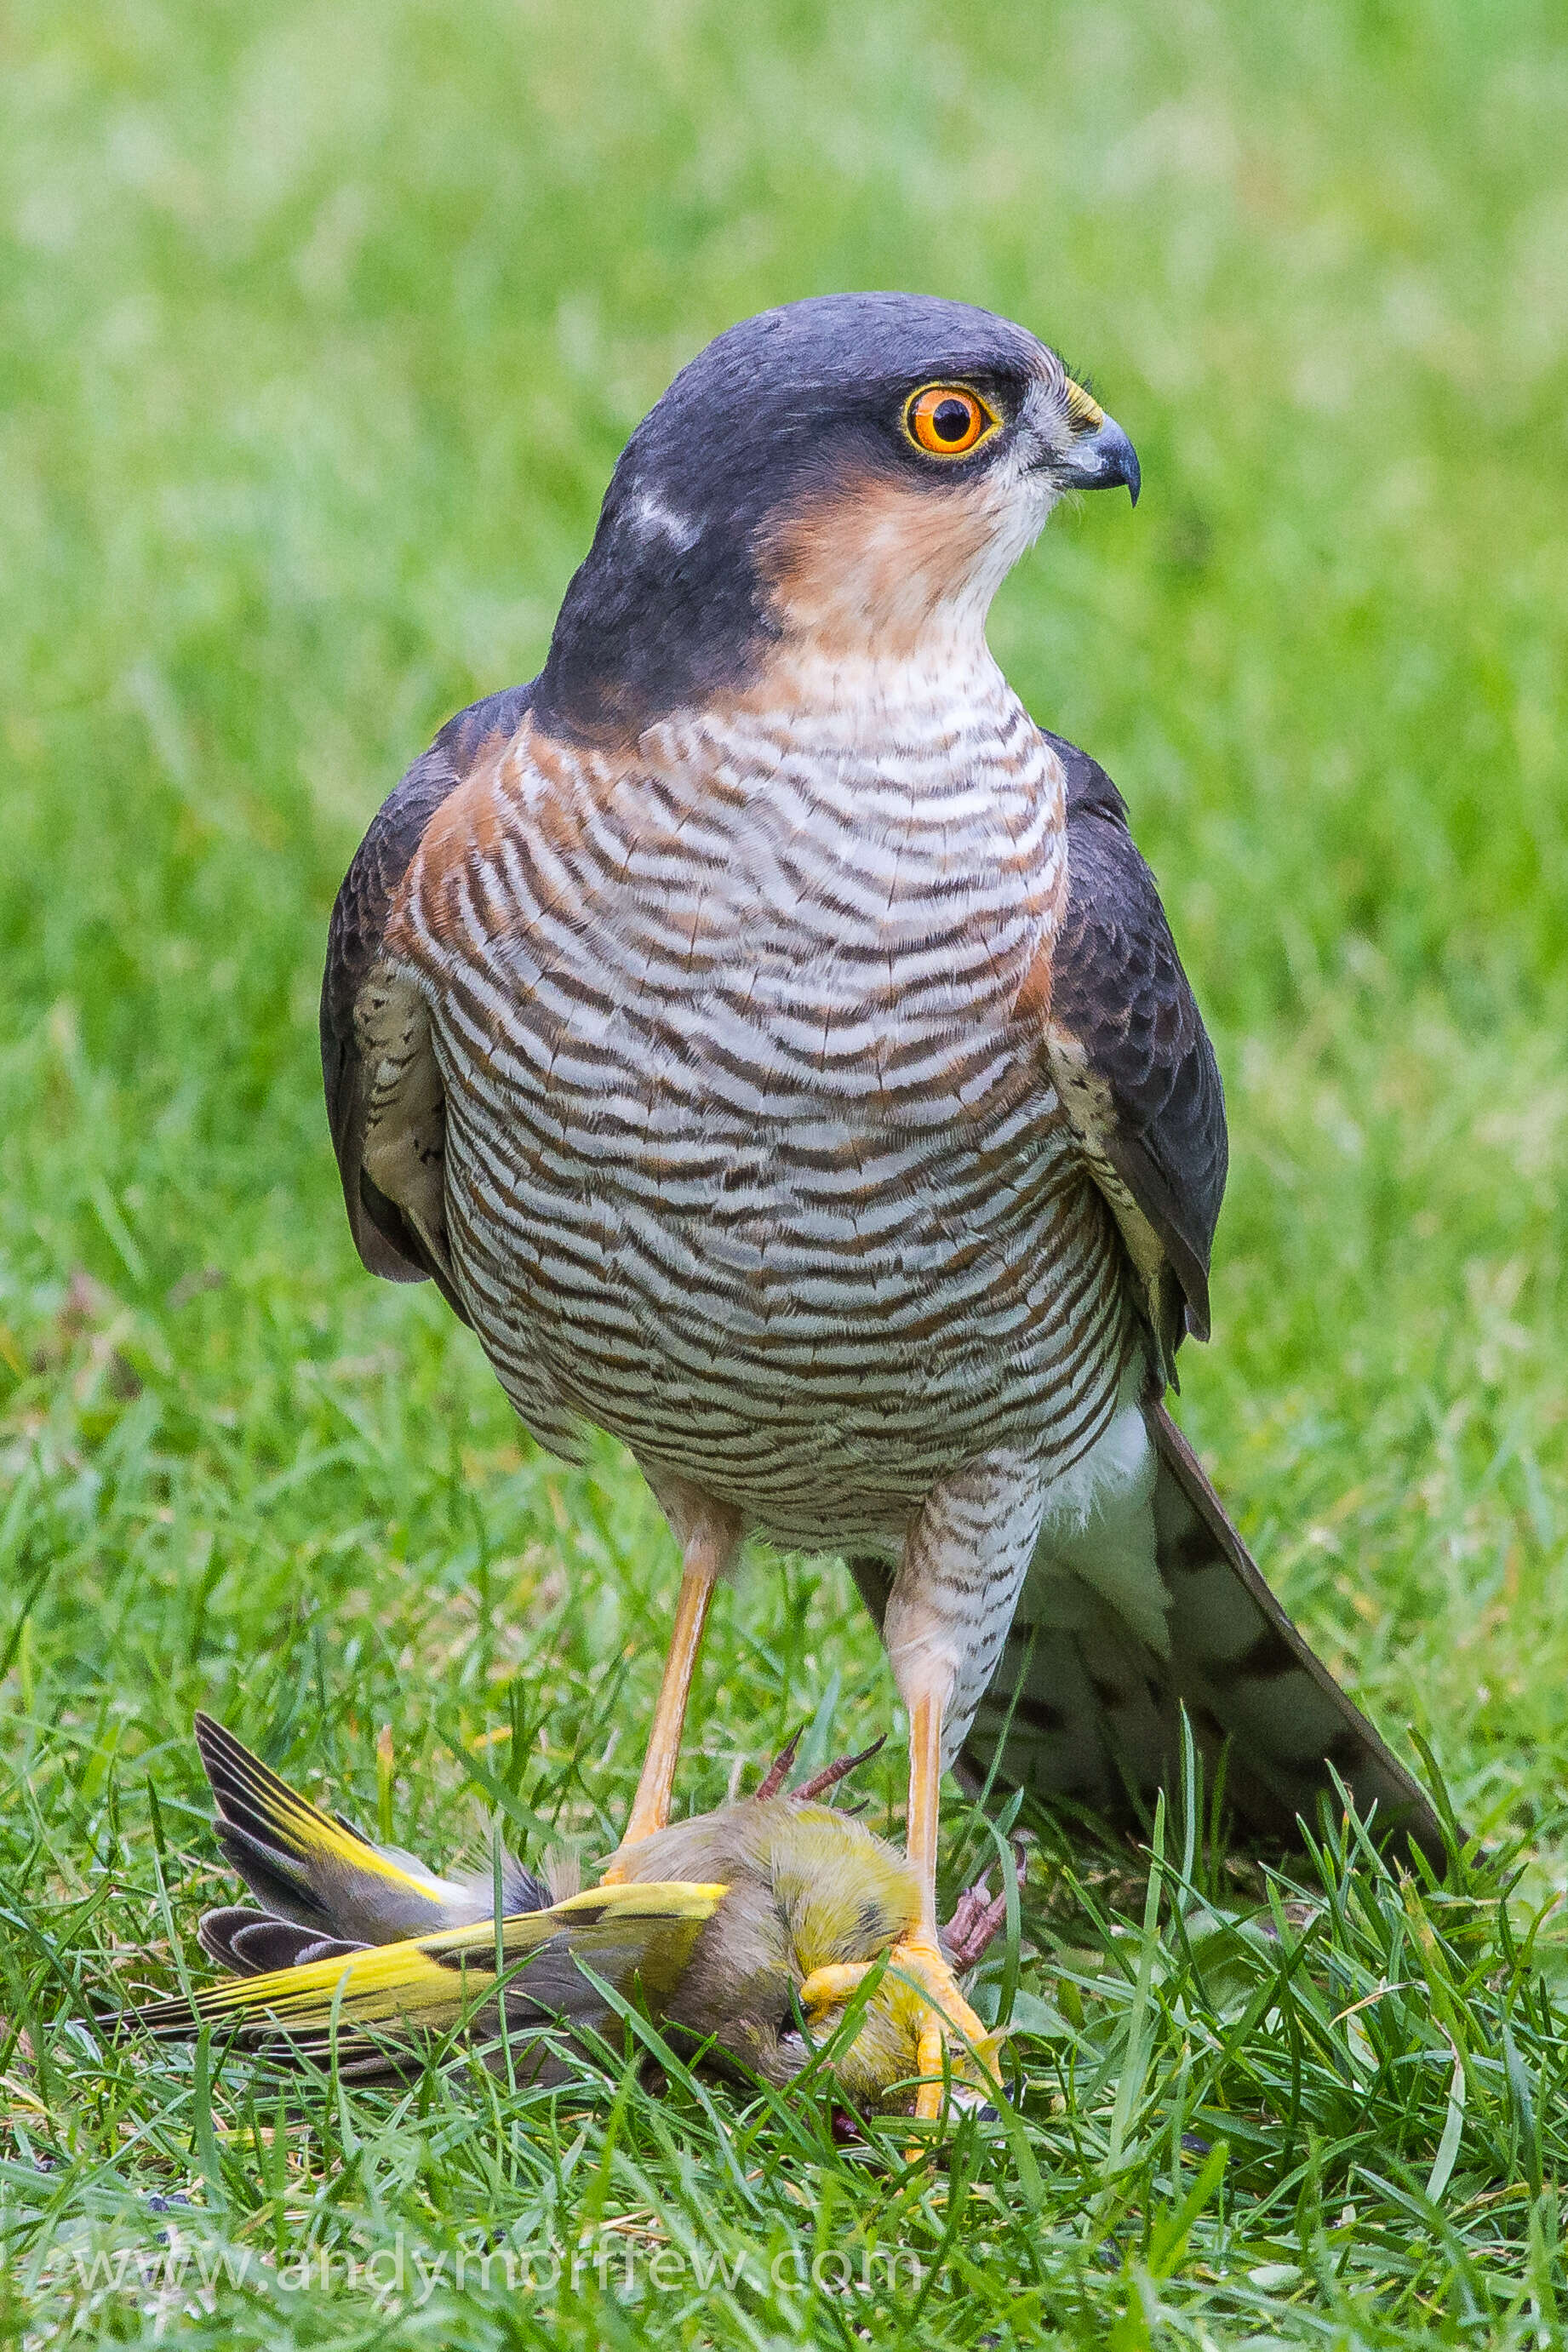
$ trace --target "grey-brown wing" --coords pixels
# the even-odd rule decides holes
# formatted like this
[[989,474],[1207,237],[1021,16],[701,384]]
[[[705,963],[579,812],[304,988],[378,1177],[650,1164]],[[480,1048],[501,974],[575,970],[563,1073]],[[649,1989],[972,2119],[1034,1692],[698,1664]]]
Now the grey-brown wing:
[[1214,1052],[1174,945],[1152,876],[1131,839],[1124,803],[1104,771],[1074,746],[1051,736],[1067,774],[1068,903],[1052,957],[1046,1046],[1053,1081],[1079,1134],[1088,1164],[1112,1208],[1141,1282],[1167,1378],[1184,1331],[1209,1336],[1208,1261],[1226,1176],[1227,1143],[1223,1090]]
[[[468,1320],[438,1248],[403,1206],[374,1182],[363,1162],[366,1125],[372,1108],[372,1077],[361,1049],[355,1013],[362,990],[377,960],[395,897],[430,821],[487,748],[516,732],[534,691],[531,682],[477,702],[447,723],[384,802],[351,863],[331,916],[321,1005],[321,1046],[328,1114],[352,1234],[367,1268],[393,1281],[435,1279],[455,1311]],[[439,1196],[445,1106],[432,1061],[414,1074],[410,1150],[425,1169],[432,1195]]]

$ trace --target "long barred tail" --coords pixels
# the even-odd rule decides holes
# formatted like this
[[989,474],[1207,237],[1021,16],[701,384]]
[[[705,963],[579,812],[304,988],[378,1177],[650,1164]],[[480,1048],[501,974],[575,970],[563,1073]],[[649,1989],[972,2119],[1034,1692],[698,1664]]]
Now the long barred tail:
[[[1191,1449],[1161,1402],[1143,1408],[1158,1463],[1152,1505],[1157,1566],[1168,1601],[1169,1655],[1162,1655],[1065,1563],[1037,1556],[998,1669],[963,1751],[963,1761],[984,1777],[1004,1740],[999,1779],[1044,1797],[1069,1798],[1131,1827],[1159,1789],[1179,1784],[1183,1707],[1212,1774],[1224,1750],[1226,1798],[1246,1832],[1274,1846],[1299,1846],[1300,1821],[1315,1826],[1321,1798],[1336,1802],[1335,1773],[1381,1839],[1397,1832],[1441,1864],[1445,1840],[1429,1799],[1312,1652],[1261,1576]],[[878,1564],[854,1562],[856,1580],[879,1624],[889,1572]]]

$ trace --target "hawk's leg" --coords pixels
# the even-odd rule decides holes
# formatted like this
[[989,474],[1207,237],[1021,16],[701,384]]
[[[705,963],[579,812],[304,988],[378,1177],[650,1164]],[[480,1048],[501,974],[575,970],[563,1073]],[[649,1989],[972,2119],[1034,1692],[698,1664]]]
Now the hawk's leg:
[[[673,1782],[689,1698],[714,1584],[733,1559],[742,1533],[734,1514],[687,1495],[660,1493],[659,1498],[683,1546],[683,1574],[651,1732],[622,1846],[636,1844],[668,1824]],[[614,1863],[603,1876],[605,1884],[618,1883],[626,1874]]]
[[[941,1772],[961,1743],[995,1667],[1038,1535],[1047,1486],[1037,1465],[1010,1455],[985,1458],[932,1492],[910,1532],[885,1613],[883,1632],[892,1670],[910,1720],[907,1850],[921,1906],[915,1928],[891,1949],[887,1965],[920,1989],[921,2013],[917,2026],[918,2116],[935,2117],[942,2103],[943,2045],[955,2078],[983,2084],[994,2057],[995,2041],[965,1999],[939,1942],[936,1891]],[[844,2000],[851,1988],[841,1967],[808,1977],[800,1997],[808,2010]]]

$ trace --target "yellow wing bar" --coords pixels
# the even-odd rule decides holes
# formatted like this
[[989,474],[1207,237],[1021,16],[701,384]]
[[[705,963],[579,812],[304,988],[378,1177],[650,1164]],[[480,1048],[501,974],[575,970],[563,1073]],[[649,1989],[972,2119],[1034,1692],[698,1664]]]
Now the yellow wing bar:
[[[497,1981],[498,1930],[490,1921],[372,1947],[205,1988],[188,2001],[176,1998],[122,2013],[119,2022],[163,2034],[191,2034],[204,2024],[318,2034],[331,2030],[334,2018],[347,2030],[384,2025],[437,2032],[484,1998]],[[642,1978],[651,1999],[667,1993],[678,1979],[698,1934],[728,1891],[723,1884],[632,1882],[586,1890],[548,1909],[504,1919],[499,1929],[502,1968],[519,1965],[516,1991],[544,2013],[573,2014],[600,2000],[574,1965],[542,1969],[541,1959],[584,1963],[622,1990]]]

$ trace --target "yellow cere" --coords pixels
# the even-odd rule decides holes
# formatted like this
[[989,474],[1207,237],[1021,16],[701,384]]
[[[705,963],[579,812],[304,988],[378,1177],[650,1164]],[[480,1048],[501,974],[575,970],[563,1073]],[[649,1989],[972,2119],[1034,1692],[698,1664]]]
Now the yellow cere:
[[1066,383],[1068,418],[1075,428],[1080,430],[1098,430],[1105,422],[1104,412],[1088,391],[1069,377]]

